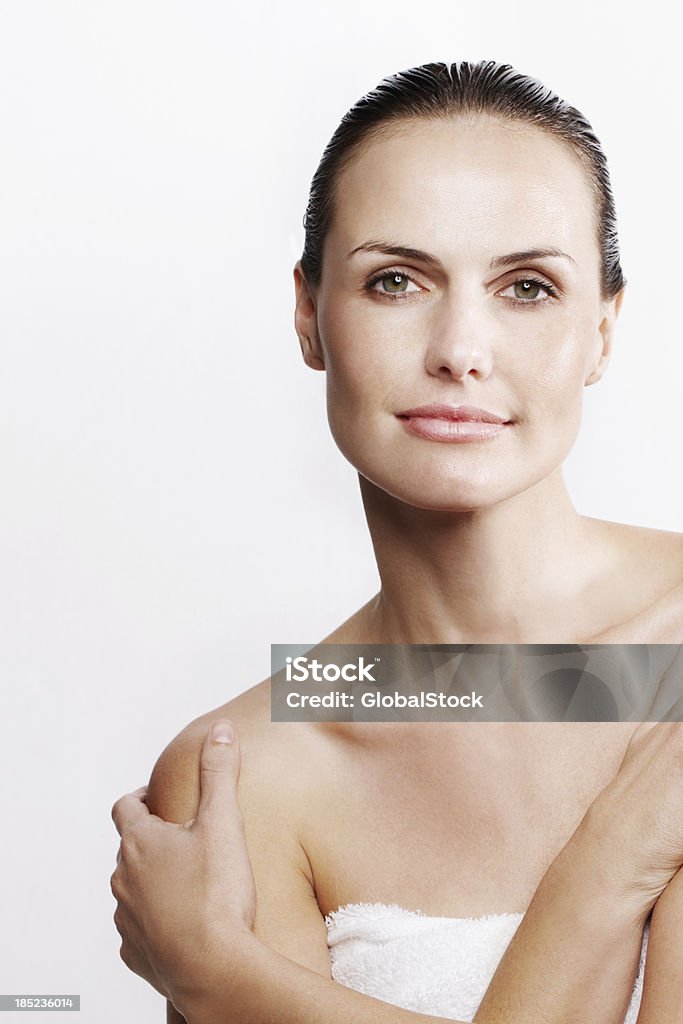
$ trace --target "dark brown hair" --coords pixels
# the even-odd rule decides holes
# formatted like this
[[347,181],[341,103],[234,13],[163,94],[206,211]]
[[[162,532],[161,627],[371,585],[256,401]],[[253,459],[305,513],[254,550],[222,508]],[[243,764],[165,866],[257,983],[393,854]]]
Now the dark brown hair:
[[442,119],[481,114],[532,125],[567,142],[585,167],[595,197],[596,229],[601,258],[601,284],[603,299],[615,297],[625,283],[620,261],[615,208],[606,159],[600,143],[586,118],[537,80],[521,74],[509,65],[488,61],[473,63],[462,61],[451,64],[431,63],[403,71],[382,80],[376,88],[365,95],[346,113],[326,147],[312,181],[304,222],[305,242],[301,263],[308,283],[315,289],[321,280],[323,244],[334,214],[335,184],[340,174],[363,144],[380,135],[385,128],[407,118]]

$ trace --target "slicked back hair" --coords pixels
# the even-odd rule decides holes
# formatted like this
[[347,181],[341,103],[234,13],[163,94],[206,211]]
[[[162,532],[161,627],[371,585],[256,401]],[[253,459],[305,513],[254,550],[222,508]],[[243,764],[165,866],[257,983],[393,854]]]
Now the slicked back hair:
[[307,282],[315,289],[321,281],[323,244],[333,219],[335,206],[335,186],[342,171],[364,145],[398,122],[409,119],[448,120],[464,116],[483,115],[534,126],[565,141],[573,150],[585,169],[594,195],[596,230],[601,260],[601,288],[603,300],[612,299],[626,283],[621,268],[614,201],[605,154],[588,120],[574,107],[568,104],[539,81],[522,74],[509,65],[491,61],[469,62],[431,63],[405,70],[382,80],[377,87],[362,97],[344,116],[325,149],[312,181],[304,220],[305,241],[301,262]]

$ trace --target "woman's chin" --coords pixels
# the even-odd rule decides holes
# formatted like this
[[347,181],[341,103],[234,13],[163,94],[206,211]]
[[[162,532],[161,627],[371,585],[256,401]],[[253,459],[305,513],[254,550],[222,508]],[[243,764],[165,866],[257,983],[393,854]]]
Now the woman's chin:
[[449,512],[474,512],[494,507],[538,486],[561,469],[566,450],[555,447],[534,454],[535,458],[521,458],[517,452],[501,457],[449,460],[405,457],[402,452],[387,450],[384,459],[382,450],[349,453],[345,455],[361,476],[361,489],[364,493],[363,479],[368,483],[370,491],[374,489],[415,508],[426,510]]
[[428,511],[437,511],[457,513],[475,512],[495,505],[518,493],[515,488],[496,480],[476,481],[466,479],[430,480],[423,475],[416,474],[409,477],[401,473],[392,479],[386,474],[378,474],[371,477],[359,469],[360,474],[372,489],[380,491],[389,497],[416,508]]

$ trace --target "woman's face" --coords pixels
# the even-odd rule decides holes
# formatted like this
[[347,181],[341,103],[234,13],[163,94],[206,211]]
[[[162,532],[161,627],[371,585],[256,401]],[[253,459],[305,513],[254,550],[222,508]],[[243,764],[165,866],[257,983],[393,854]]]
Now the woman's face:
[[[560,466],[575,440],[580,421],[583,387],[599,379],[608,359],[618,301],[601,301],[599,252],[594,221],[595,202],[586,173],[567,144],[530,126],[487,119],[404,122],[368,145],[338,177],[335,217],[324,244],[322,279],[312,294],[296,265],[296,326],[308,364],[326,371],[330,429],[341,451],[363,476],[391,495],[421,508],[467,510],[489,506],[532,487]],[[437,404],[437,411],[418,408]],[[489,414],[503,422],[485,421]]]

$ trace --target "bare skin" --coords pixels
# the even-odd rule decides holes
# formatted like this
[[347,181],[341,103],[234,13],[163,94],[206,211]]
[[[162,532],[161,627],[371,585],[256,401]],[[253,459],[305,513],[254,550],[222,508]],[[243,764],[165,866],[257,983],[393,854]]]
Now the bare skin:
[[[592,194],[582,166],[562,143],[535,129],[481,119],[474,121],[411,123],[369,144],[343,172],[333,224],[325,242],[323,277],[315,290],[295,266],[296,328],[306,365],[327,373],[328,414],[333,437],[356,469],[381,580],[381,591],[325,640],[342,643],[680,643],[683,632],[683,536],[593,519],[574,510],[561,470],[579,428],[583,389],[599,381],[609,362],[623,292],[608,301],[601,294]],[[267,680],[193,723],[162,754],[150,782],[149,809],[167,820],[185,822],[197,808],[197,754],[210,720],[228,716],[238,725],[243,753],[240,795],[258,894],[255,936],[284,955],[329,978],[325,914],[349,902],[393,902],[428,914],[461,917],[525,911],[547,867],[566,843],[589,804],[617,769],[635,724],[288,725],[271,723]],[[479,406],[507,419],[499,435],[477,443],[445,443],[408,432],[400,411],[432,401]],[[374,239],[411,247],[423,256],[352,251]],[[545,281],[550,292],[533,285],[531,299],[515,298],[521,281]],[[509,258],[512,253],[552,248],[568,255]],[[382,270],[386,275],[369,288],[369,278]],[[627,988],[628,971],[613,982]]]
[[[270,678],[197,720],[165,751],[151,779],[148,806],[163,819],[184,821],[193,815],[198,793],[197,754],[209,723],[228,716],[239,725],[243,754],[240,799],[244,804],[248,843],[256,807],[267,798],[268,830],[255,832],[250,846],[264,846],[263,884],[271,888],[275,907],[281,895],[270,861],[270,848],[282,848],[282,836],[272,834],[276,826],[293,835],[291,851],[299,855],[298,866],[313,887],[320,918],[351,901],[394,903],[429,914],[462,917],[525,911],[546,869],[568,840],[591,802],[617,770],[637,723],[298,723],[294,725],[270,722]],[[364,609],[323,640],[327,643],[376,643],[382,641],[365,627]],[[277,941],[296,942],[287,923]],[[275,938],[279,922],[272,922],[266,934]],[[259,884],[259,856],[253,866]],[[264,910],[258,911],[257,932]]]
[[[379,565],[385,565],[382,590],[325,639],[331,643],[645,643],[679,644],[683,635],[683,535],[578,516],[595,564],[599,566],[591,585],[568,602],[563,612],[558,606],[556,621],[548,622],[550,613],[546,606],[543,624],[535,628],[532,615],[529,622],[519,622],[524,613],[512,600],[505,616],[509,626],[484,624],[480,630],[465,631],[455,624],[450,630],[443,620],[445,600],[438,588],[412,586],[412,581],[420,579],[427,566],[419,551],[413,565],[405,544],[389,550]],[[431,567],[438,576],[441,559],[436,543]],[[473,599],[470,613],[475,617],[486,616]],[[451,588],[451,600],[459,605],[463,598]],[[492,577],[483,573],[480,578],[486,582]],[[384,535],[375,547],[386,544]]]
[[[611,641],[680,642],[683,589],[683,539],[678,534],[592,519],[576,512],[564,483],[561,464],[577,438],[584,388],[598,383],[608,366],[624,290],[608,301],[602,297],[591,191],[583,168],[564,144],[535,129],[483,119],[468,122],[410,122],[367,146],[342,174],[335,217],[325,240],[322,281],[313,289],[297,263],[295,325],[306,364],[326,373],[328,420],[341,453],[356,467],[382,585],[375,600],[359,612],[358,627],[395,642],[550,643],[586,641],[602,636]],[[412,436],[400,413],[428,402],[479,406],[508,420],[500,435],[477,443],[448,443]],[[424,256],[405,257],[356,249],[379,241],[408,246]],[[567,255],[510,259],[516,253],[551,249]],[[523,288],[532,288],[533,300],[514,299]],[[653,605],[658,606],[652,619],[634,621]],[[547,282],[552,296],[528,281]]]
[[[258,898],[254,934],[265,945],[328,979],[331,973],[323,914],[345,903],[359,901],[393,902],[431,914],[459,917],[524,910],[589,805],[617,769],[635,726],[626,724],[573,726],[548,723],[491,725],[350,726],[340,738],[336,726],[288,725],[269,722],[267,681],[189,726],[161,757],[151,781],[147,803],[151,811],[171,820],[187,820],[196,813],[198,793],[198,755],[209,723],[229,715],[240,731],[242,754],[239,795]],[[677,954],[681,941],[682,887],[678,878],[655,906],[653,955],[649,960],[648,1002],[638,1024],[675,1022],[682,989]],[[614,1005],[625,1011],[640,947],[638,928],[618,928],[619,946],[600,956],[599,1012],[584,1019],[613,1021]],[[596,882],[619,883],[614,849],[606,862],[584,865],[579,892],[585,895]],[[493,786],[491,769],[504,766],[505,785]],[[500,992],[515,979],[513,960]],[[231,1001],[225,998],[225,1015],[217,1018],[229,1024]],[[570,908],[577,905],[575,887],[566,895]],[[600,915],[607,921],[614,911],[608,902]],[[602,748],[604,757],[590,760],[590,750]],[[169,1005],[169,1022],[183,1018]],[[539,756],[545,765],[542,780],[537,770]],[[564,931],[568,920],[566,909],[559,920]],[[445,786],[444,775],[459,783]]]

